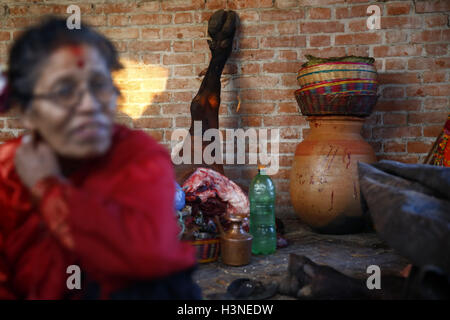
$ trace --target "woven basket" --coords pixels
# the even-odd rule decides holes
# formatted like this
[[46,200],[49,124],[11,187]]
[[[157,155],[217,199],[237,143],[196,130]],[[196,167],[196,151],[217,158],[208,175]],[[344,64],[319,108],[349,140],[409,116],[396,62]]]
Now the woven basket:
[[377,72],[374,65],[360,62],[329,62],[302,68],[298,71],[297,80],[301,87],[320,82],[347,79],[366,79],[376,81],[377,79]]
[[205,239],[190,241],[190,244],[196,248],[197,255],[197,259],[198,263],[207,263],[216,261],[218,259],[220,248],[220,238],[212,238],[210,239]]
[[303,115],[307,116],[328,115],[340,115],[366,117],[370,115],[376,103],[379,96],[371,92],[361,91],[349,94],[343,94],[339,93],[335,94],[308,94],[308,91],[302,92],[296,89],[295,96],[298,104]]
[[341,80],[333,80],[323,81],[305,86],[298,90],[306,94],[339,94],[337,93],[346,94],[352,94],[359,91],[367,91],[365,92],[376,94],[377,92],[378,85],[377,81],[369,79],[343,79]]

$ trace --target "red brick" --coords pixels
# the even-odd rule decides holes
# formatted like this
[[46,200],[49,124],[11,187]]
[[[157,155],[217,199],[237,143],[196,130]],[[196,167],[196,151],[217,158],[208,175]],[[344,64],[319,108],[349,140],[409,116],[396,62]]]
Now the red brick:
[[139,15],[134,15],[130,17],[130,24],[133,25],[163,25],[170,24],[172,21],[172,16],[169,14],[137,14]]
[[159,142],[163,141],[164,133],[164,131],[162,130],[149,130],[143,129],[145,130],[141,130]]
[[419,76],[421,74],[414,72],[402,72],[400,73],[379,73],[378,76],[378,80],[380,84],[401,84],[418,83],[422,82]]
[[163,58],[163,64],[167,65],[188,64],[195,64],[204,63],[205,61],[205,54],[196,53],[194,54],[178,54],[164,55]]
[[302,49],[300,54],[301,58],[308,54],[311,55],[318,57],[324,58],[333,57],[337,57],[346,55],[346,48],[344,47],[326,47],[322,48],[314,48]]
[[424,109],[427,110],[434,110],[445,111],[447,110],[449,105],[448,98],[440,98],[428,97],[430,98],[426,98],[424,102]]
[[440,12],[450,11],[450,2],[446,0],[432,0],[428,1],[415,1],[415,9],[416,13]]
[[425,26],[432,28],[432,27],[443,26],[441,27],[447,26],[448,20],[448,16],[443,14],[438,14],[436,15],[428,16],[424,16],[424,20]]
[[242,27],[241,34],[243,36],[249,36],[268,35],[273,35],[275,31],[275,26],[272,24],[259,24],[257,25],[246,25]]
[[288,10],[275,10],[261,11],[260,16],[261,14],[261,21],[292,21],[300,19],[302,19],[305,17],[305,13],[303,9],[292,9]]
[[420,29],[422,26],[422,22],[421,17],[414,16],[410,16],[404,17],[394,16],[396,17],[381,17],[381,28],[384,29],[403,29],[401,30],[408,29]]
[[284,103],[279,103],[279,108],[278,112],[281,113],[297,113],[299,112],[299,108],[296,102],[282,102]]
[[[369,46],[357,45],[355,46],[347,47],[347,53],[348,55],[363,56],[369,56]],[[378,66],[377,63],[383,62],[381,61],[375,61],[375,65],[377,69],[381,69],[381,67],[379,67],[383,65]]]
[[172,127],[172,118],[139,118],[133,120],[133,124],[135,128],[167,128]]
[[270,59],[274,57],[274,51],[270,50],[261,50],[257,49],[259,50],[241,50],[238,52],[231,55],[243,61],[254,61],[254,60],[258,61],[263,60]]
[[268,63],[264,63],[263,66],[263,71],[270,73],[285,73],[296,72],[300,68],[300,64],[297,62],[272,62]]
[[405,93],[405,91],[403,87],[388,87],[390,86],[386,87],[382,90],[382,94],[383,98],[389,99],[392,98],[403,98]]
[[246,74],[252,74],[259,73],[260,71],[260,65],[256,63],[247,63],[241,65],[241,73]]
[[428,153],[430,150],[432,146],[432,142],[411,141],[410,141],[407,142],[407,147],[408,153]]
[[310,47],[318,47],[329,46],[330,44],[330,36],[326,35],[314,35],[310,36]]
[[428,123],[432,124],[439,123],[445,124],[444,123],[447,118],[449,112],[426,112],[422,113],[410,113],[408,117],[408,123],[411,124],[423,124]]
[[101,31],[103,34],[109,38],[114,39],[137,39],[139,36],[139,29],[137,28],[109,28]]
[[376,127],[372,129],[372,134],[374,139],[386,139],[409,138],[413,138],[421,136],[421,127],[414,127],[416,126],[410,127],[404,126],[402,127]]
[[272,113],[275,109],[275,104],[273,103],[254,103],[242,102],[240,107],[239,114],[268,114]]
[[418,163],[420,157],[407,155],[401,156],[396,156],[384,155],[380,155],[379,157],[378,155],[378,160],[389,160],[406,163],[411,163],[413,164]]
[[131,51],[143,52],[150,51],[169,51],[170,49],[170,41],[134,41],[129,43],[128,48]]
[[176,13],[174,17],[174,22],[177,24],[191,23],[193,21],[192,14],[193,13]]
[[262,99],[262,90],[258,89],[244,89],[240,91],[240,99],[243,101],[261,101]]
[[442,31],[440,30],[424,30],[426,31],[416,32],[411,35],[411,42],[413,43],[434,42],[438,42],[442,40]]
[[342,4],[346,2],[346,0],[299,0],[299,6],[316,6],[323,5],[338,4]]
[[187,78],[171,78],[167,80],[166,89],[170,90],[174,90],[182,88],[185,89],[195,89],[199,87],[200,83],[199,79]]
[[387,3],[386,6],[388,15],[398,15],[409,14],[411,6],[410,3],[400,2],[396,2],[394,3]]
[[163,38],[168,39],[180,39],[184,38],[185,39],[198,38],[205,37],[205,29],[204,27],[196,26],[187,26],[185,27],[172,27],[164,28],[162,32],[162,34]]
[[206,9],[210,10],[214,10],[225,9],[226,7],[226,1],[224,0],[207,0],[206,3]]
[[159,65],[161,60],[161,56],[159,53],[157,54],[154,53],[150,54],[146,52],[147,53],[141,53],[141,57],[144,64],[157,64]]
[[299,115],[291,115],[287,116],[267,117],[264,117],[264,125],[267,126],[274,126],[278,127],[283,126],[300,126],[305,125],[308,123],[307,122],[303,116]]
[[448,51],[448,44],[426,44],[425,47],[426,54],[430,56],[434,55],[439,56],[446,55]]
[[279,51],[279,59],[282,60],[297,60],[297,52],[295,51],[285,50],[281,50],[283,51]]
[[261,20],[260,19],[259,14],[257,11],[253,11],[248,10],[240,12],[239,13],[239,18],[241,22],[253,22]]
[[354,34],[336,35],[335,38],[335,44],[337,45],[358,44],[370,44],[381,43],[381,35],[376,33],[361,33],[359,34]]
[[297,29],[298,23],[286,22],[284,23],[278,23],[277,25],[277,29],[280,35],[281,34],[294,34],[298,33]]
[[303,33],[327,33],[344,32],[344,24],[339,22],[330,22],[326,21],[328,22],[304,22],[300,23],[300,31]]
[[274,76],[249,76],[247,77],[241,77],[234,80],[234,84],[236,88],[265,88],[270,89],[276,86],[279,80],[279,78]]
[[432,71],[425,71],[423,74],[423,82],[426,83],[441,82],[445,82],[446,77],[446,73],[443,71],[444,72]]
[[83,22],[91,26],[98,27],[102,27],[106,25],[107,25],[107,17],[102,15],[85,15],[87,16],[83,16]]
[[406,69],[406,66],[407,62],[403,59],[389,59],[389,58],[385,60],[385,67],[386,71],[393,70],[401,70]]
[[280,128],[280,138],[283,139],[300,139],[301,133],[301,132],[300,128],[296,127],[289,127],[287,128]]
[[258,49],[258,39],[256,38],[242,38],[240,39],[239,40],[239,48],[242,49]]
[[293,99],[293,93],[292,89],[272,89],[270,90],[263,90],[262,95],[263,100],[266,101],[292,101]]
[[414,96],[450,96],[450,84],[446,83],[438,85],[414,85],[406,87],[406,92],[407,96],[411,97]]
[[310,8],[309,13],[309,18],[312,19],[330,19],[331,17],[331,9],[329,8]]
[[424,138],[425,137],[432,137],[437,138],[437,137],[442,131],[443,125],[441,124],[439,125],[434,125],[424,126],[423,131]]
[[296,47],[294,48],[302,47],[306,47],[306,36],[280,36],[278,37],[268,37],[264,39],[261,40],[261,45],[264,47],[270,48],[285,47]]
[[203,0],[163,0],[165,1],[161,1],[161,9],[164,11],[181,11],[196,10],[203,9],[205,5],[205,1]]
[[129,18],[128,16],[118,15],[111,15],[109,16],[108,17],[108,25],[111,26],[124,26],[129,25]]
[[0,32],[0,41],[6,41],[10,40],[10,32]]
[[261,116],[257,116],[251,115],[253,116],[242,116],[241,119],[241,126],[244,127],[260,127],[262,124],[262,118]]
[[287,73],[281,76],[281,82],[282,86],[286,88],[290,88],[297,89],[298,87],[298,83],[296,77],[297,73]]
[[140,12],[144,11],[145,12],[156,12],[160,10],[160,2],[158,1],[147,1],[145,2],[139,2],[137,5],[138,11]]
[[185,114],[189,112],[188,106],[185,105],[187,104],[165,104],[167,105],[162,105],[161,110],[162,110],[162,114],[166,115],[170,115]]
[[279,147],[279,153],[284,154],[282,153],[294,154],[295,151],[298,144],[298,142],[280,142]]
[[141,37],[143,40],[154,39],[159,39],[160,37],[160,29],[158,28],[141,28]]
[[395,125],[397,126],[402,125],[406,125],[407,121],[407,116],[408,115],[404,114],[387,113],[383,115],[383,121],[384,125]]
[[173,48],[174,52],[185,52],[192,51],[192,42],[190,41],[174,41],[173,44]]
[[348,22],[349,28],[350,31],[357,32],[368,32],[367,21],[367,19],[355,19]]
[[136,7],[136,3],[108,3],[110,4],[105,4],[95,5],[102,9],[103,13],[107,14],[116,13],[126,13],[130,12],[135,11]]
[[375,57],[384,57],[405,56],[420,56],[421,54],[422,49],[421,45],[397,45],[395,46],[377,46],[373,48],[374,56]]
[[406,42],[408,39],[408,34],[410,34],[406,31],[394,30],[388,30],[390,31],[385,31],[386,44],[395,44],[403,42]]
[[383,151],[387,153],[402,153],[406,152],[406,144],[407,143],[403,142],[388,141],[383,143]]
[[175,92],[171,93],[171,96],[170,101],[173,102],[182,102],[186,103],[187,102],[191,102],[191,101],[193,97],[193,92],[189,91],[185,92]]
[[282,9],[287,8],[297,7],[298,5],[298,0],[275,0],[275,7]]

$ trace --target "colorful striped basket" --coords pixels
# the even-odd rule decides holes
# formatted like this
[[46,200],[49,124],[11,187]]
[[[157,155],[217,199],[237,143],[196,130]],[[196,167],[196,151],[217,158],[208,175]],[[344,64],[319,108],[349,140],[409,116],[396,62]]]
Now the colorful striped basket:
[[218,258],[220,250],[220,238],[211,238],[209,239],[205,239],[190,241],[190,244],[196,248],[197,254],[197,263],[207,263],[216,261]]
[[360,62],[344,62],[330,62],[322,63],[302,68],[298,71],[297,80],[300,86],[302,87],[324,81],[331,81],[355,79],[362,79],[371,80],[377,82],[377,72],[375,66],[372,64]]
[[349,93],[314,94],[309,91],[302,91],[300,89],[295,91],[295,97],[303,115],[307,116],[330,115],[340,115],[366,117],[370,115],[376,103],[379,96],[372,92],[362,90]]
[[354,79],[350,79],[328,80],[323,81],[301,87],[299,91],[309,95],[318,94],[347,94],[356,93],[362,91],[375,94],[377,93],[377,88],[378,86],[377,81],[369,79],[356,78]]

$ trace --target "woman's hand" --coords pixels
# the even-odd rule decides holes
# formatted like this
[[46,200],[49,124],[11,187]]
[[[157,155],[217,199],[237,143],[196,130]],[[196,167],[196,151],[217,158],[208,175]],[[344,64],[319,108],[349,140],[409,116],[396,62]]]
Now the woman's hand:
[[22,138],[22,142],[16,151],[14,162],[15,162],[16,171],[25,186],[26,186],[30,189],[40,180],[49,176],[55,176],[57,177],[62,176],[56,155],[47,143],[40,141],[36,141],[35,134],[26,135]]

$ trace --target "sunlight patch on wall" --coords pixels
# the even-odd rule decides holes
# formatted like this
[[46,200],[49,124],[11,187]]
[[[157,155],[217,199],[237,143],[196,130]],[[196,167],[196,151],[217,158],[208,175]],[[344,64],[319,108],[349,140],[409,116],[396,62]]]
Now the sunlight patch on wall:
[[118,111],[128,115],[130,118],[135,119],[145,115],[146,111],[158,95],[165,91],[169,74],[169,70],[158,65],[146,65],[130,60],[122,59],[121,61],[124,66],[122,70],[115,72],[113,76],[115,82],[121,91],[122,95],[118,101]]

